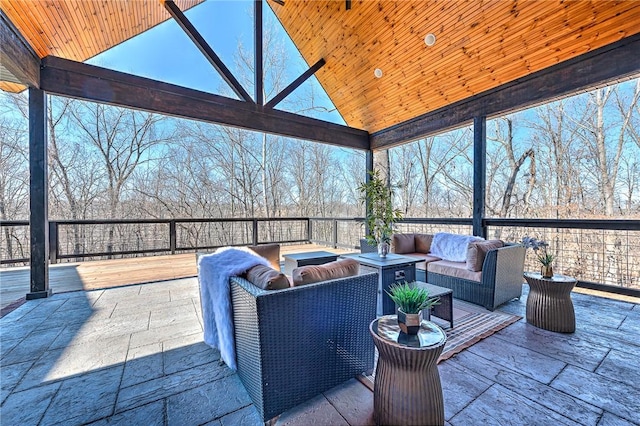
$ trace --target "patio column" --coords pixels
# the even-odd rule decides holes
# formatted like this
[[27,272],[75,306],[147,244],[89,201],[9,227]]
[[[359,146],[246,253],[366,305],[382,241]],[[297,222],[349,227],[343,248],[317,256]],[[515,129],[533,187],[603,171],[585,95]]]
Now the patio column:
[[474,159],[473,190],[473,235],[486,238],[487,230],[483,223],[485,212],[486,173],[486,116],[474,117]]
[[[366,150],[366,172],[365,181],[368,185],[371,179],[370,172],[373,172],[374,166],[374,156],[372,150]],[[365,210],[367,214],[371,211],[371,206],[369,200],[365,200]],[[369,227],[365,221],[365,235],[369,235]]]
[[46,122],[47,114],[46,95],[44,91],[36,88],[29,88],[29,156],[30,178],[30,293],[26,294],[26,300],[49,297],[52,292],[49,288],[48,263],[49,244],[48,239],[48,188],[47,129]]

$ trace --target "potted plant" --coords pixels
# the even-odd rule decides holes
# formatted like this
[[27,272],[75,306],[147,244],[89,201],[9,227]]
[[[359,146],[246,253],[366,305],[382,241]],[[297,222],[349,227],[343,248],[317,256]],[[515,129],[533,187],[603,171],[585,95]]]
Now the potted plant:
[[547,251],[548,245],[546,242],[532,237],[525,236],[522,240],[524,247],[533,249],[537,260],[542,264],[541,270],[541,274],[543,278],[552,278],[554,274],[552,264],[555,259],[555,255]]
[[421,313],[426,310],[427,316],[426,320],[430,318],[430,313],[431,307],[439,303],[439,298],[430,298],[427,290],[416,286],[412,286],[406,282],[402,284],[397,283],[390,286],[388,291],[385,290],[398,307],[397,312],[398,324],[402,332],[408,334],[413,335],[417,334],[420,328],[422,317]]
[[358,188],[361,194],[360,202],[368,204],[369,208],[366,214],[365,223],[369,232],[366,236],[367,243],[377,246],[379,256],[384,258],[388,253],[395,222],[401,220],[403,216],[401,210],[393,208],[393,193],[391,188],[386,185],[378,170],[368,172],[370,177],[369,181],[361,184]]

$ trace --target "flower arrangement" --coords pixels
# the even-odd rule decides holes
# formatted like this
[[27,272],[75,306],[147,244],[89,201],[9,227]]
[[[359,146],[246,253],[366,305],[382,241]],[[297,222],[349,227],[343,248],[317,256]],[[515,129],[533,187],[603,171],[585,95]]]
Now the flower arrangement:
[[542,267],[542,277],[549,278],[553,276],[552,262],[557,258],[554,254],[548,252],[549,245],[545,241],[537,239],[533,237],[526,236],[522,239],[522,243],[525,248],[529,248],[533,249],[537,260],[541,263]]

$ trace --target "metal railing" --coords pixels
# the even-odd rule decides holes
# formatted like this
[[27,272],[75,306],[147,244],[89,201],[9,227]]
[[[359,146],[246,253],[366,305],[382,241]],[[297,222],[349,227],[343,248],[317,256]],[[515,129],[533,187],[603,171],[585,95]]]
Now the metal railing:
[[[104,220],[51,221],[49,225],[50,262],[145,255],[164,254],[213,249],[223,246],[235,246],[266,243],[315,243],[336,248],[358,249],[364,232],[363,218],[345,218],[294,217],[288,218]],[[550,250],[558,257],[553,266],[556,272],[576,277],[582,285],[598,288],[601,284],[625,289],[640,289],[640,220],[559,220],[537,219],[489,219],[484,220],[488,238],[498,238],[510,242],[519,242],[526,234],[543,239],[550,244]],[[24,264],[29,261],[28,221],[1,221],[0,226],[0,263],[4,265]],[[424,233],[447,232],[471,234],[473,221],[469,218],[406,218],[397,225],[398,232],[420,232]],[[532,253],[527,254],[527,270],[539,269]]]

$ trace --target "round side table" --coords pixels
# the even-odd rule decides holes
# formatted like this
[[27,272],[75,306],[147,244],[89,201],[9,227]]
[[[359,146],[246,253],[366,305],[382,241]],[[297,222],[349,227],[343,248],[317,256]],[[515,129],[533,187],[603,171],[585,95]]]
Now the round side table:
[[571,299],[570,294],[577,282],[575,278],[557,274],[550,278],[543,278],[541,274],[537,273],[525,273],[524,277],[530,287],[530,291],[527,299],[526,308],[526,316],[527,322],[536,327],[556,332],[571,333],[575,332],[575,316],[574,307]]
[[374,414],[377,425],[444,425],[444,405],[440,378],[436,364],[446,342],[446,335],[440,327],[430,321],[422,321],[421,328],[416,336],[401,333],[395,314],[378,318],[371,323],[370,330],[379,353],[374,384]]

